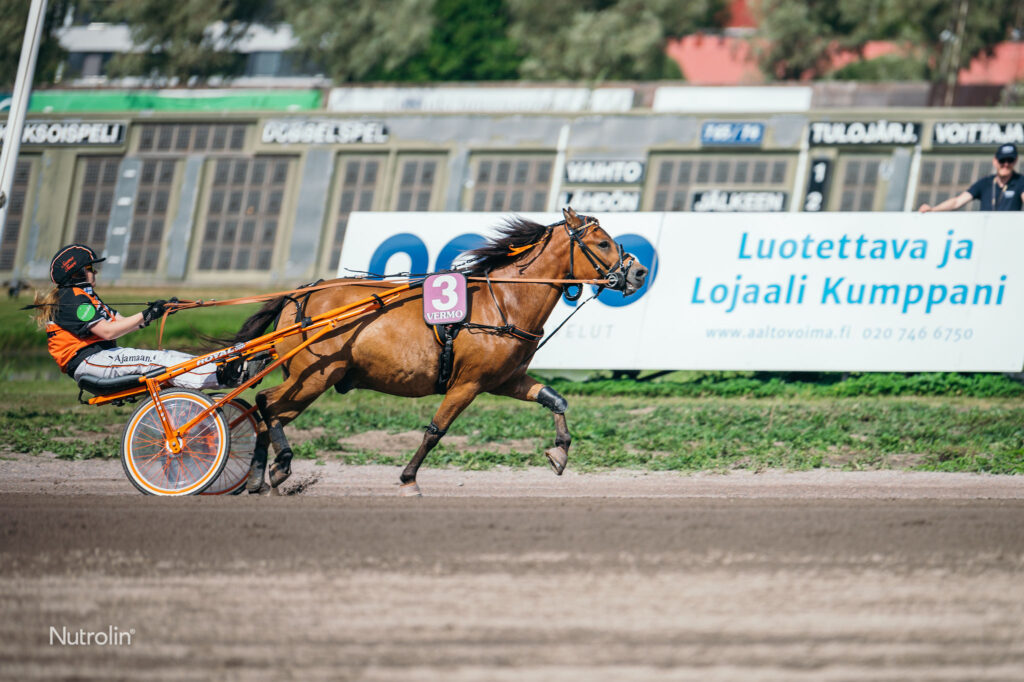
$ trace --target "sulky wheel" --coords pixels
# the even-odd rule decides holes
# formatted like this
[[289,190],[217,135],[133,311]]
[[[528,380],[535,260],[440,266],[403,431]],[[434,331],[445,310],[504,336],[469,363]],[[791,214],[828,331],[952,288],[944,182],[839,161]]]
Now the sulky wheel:
[[230,447],[229,456],[222,472],[213,483],[200,494],[207,495],[239,494],[243,489],[249,472],[253,452],[255,448],[257,433],[257,422],[251,406],[245,400],[235,398],[222,407],[221,411],[230,432]]
[[[229,430],[220,409],[212,411],[180,438],[181,450],[174,454],[167,445],[164,431],[155,402],[150,398],[136,409],[125,428],[122,438],[121,455],[124,471],[135,487],[146,494],[169,496],[191,495],[202,491],[213,483],[224,468],[229,456],[230,438]],[[161,403],[173,428],[182,426],[213,404],[211,399],[199,392],[183,389],[170,389],[160,393]]]

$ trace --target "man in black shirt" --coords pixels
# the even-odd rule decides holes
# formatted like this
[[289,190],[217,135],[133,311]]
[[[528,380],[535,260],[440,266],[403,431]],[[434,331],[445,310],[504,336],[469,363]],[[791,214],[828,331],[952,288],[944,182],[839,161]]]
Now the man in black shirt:
[[1014,170],[1018,158],[1017,147],[1013,144],[1003,144],[997,149],[993,162],[996,172],[977,181],[966,190],[955,196],[945,200],[934,207],[927,204],[921,204],[920,212],[944,211],[957,210],[976,198],[981,202],[980,207],[981,211],[1022,211],[1022,194],[1024,194],[1024,177]]

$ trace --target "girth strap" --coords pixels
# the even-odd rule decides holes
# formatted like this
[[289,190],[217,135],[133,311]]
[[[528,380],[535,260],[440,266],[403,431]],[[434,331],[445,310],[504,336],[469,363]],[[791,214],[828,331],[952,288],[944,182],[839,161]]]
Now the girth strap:
[[435,392],[439,394],[446,394],[448,383],[451,379],[454,361],[454,353],[453,344],[456,337],[462,328],[462,324],[438,325],[433,326],[435,337],[441,345],[439,356],[438,374],[435,385]]

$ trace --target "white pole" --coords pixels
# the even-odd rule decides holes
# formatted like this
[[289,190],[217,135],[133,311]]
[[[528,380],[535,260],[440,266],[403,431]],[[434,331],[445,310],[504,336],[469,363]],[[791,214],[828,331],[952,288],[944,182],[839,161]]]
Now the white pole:
[[11,103],[0,156],[0,233],[2,239],[14,173],[17,162],[26,112],[44,23],[47,0],[32,0],[28,16]]
[[[808,164],[809,162],[809,137],[805,125],[802,129],[802,138],[801,145],[798,157],[796,173],[793,187],[790,212],[798,212],[804,210]],[[820,210],[824,210],[823,206]]]
[[922,146],[919,142],[914,148],[904,203],[903,211],[913,211],[919,182],[920,170],[922,158]]
[[558,205],[562,184],[562,176],[565,170],[567,150],[570,132],[570,125],[562,125],[557,144],[556,157],[554,166],[552,170],[553,175],[547,202],[547,210],[550,212],[560,212],[563,207]]

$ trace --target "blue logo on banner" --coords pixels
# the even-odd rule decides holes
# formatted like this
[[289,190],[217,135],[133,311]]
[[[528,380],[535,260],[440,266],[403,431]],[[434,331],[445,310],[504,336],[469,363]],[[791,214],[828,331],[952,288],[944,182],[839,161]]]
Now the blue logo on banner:
[[[399,274],[386,272],[390,258],[401,253],[410,259],[410,273],[414,275],[423,275],[429,273],[429,257],[427,246],[419,236],[409,233],[399,233],[388,238],[374,251],[367,270],[375,276],[393,276]],[[465,233],[454,238],[443,246],[434,263],[434,272],[450,269],[453,263],[461,253],[483,246],[487,243],[483,236],[471,233]]]
[[751,122],[707,122],[702,125],[701,140],[703,146],[756,145],[761,144],[765,127],[763,123]]
[[410,233],[399,233],[388,238],[376,249],[370,260],[368,270],[372,275],[381,277],[392,276],[397,273],[386,273],[388,261],[397,254],[404,254],[410,258],[410,267],[409,272],[413,274],[425,274],[429,266],[429,257],[426,245],[418,236]]

